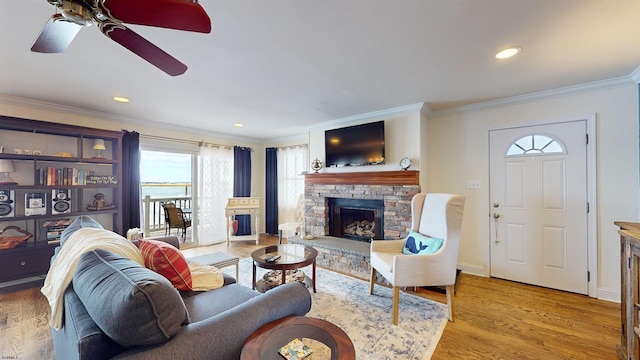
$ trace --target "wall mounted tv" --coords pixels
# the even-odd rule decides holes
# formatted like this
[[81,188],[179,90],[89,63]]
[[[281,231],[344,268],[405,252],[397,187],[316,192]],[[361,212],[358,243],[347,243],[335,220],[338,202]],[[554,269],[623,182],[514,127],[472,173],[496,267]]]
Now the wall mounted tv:
[[385,164],[384,121],[370,123],[329,130],[325,130],[325,167],[331,167],[355,166]]

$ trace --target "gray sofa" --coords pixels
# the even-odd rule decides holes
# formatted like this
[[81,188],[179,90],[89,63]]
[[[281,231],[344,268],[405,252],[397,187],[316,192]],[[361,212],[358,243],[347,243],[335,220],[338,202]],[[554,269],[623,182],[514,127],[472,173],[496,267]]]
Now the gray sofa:
[[[73,281],[64,294],[64,326],[59,330],[52,329],[54,347],[56,359],[198,359],[239,359],[242,347],[249,335],[262,325],[286,316],[303,316],[311,309],[311,298],[308,290],[298,282],[286,284],[262,294],[235,283],[235,278],[225,274],[225,285],[217,289],[204,292],[179,292],[162,276],[129,260],[108,251],[98,249],[83,254],[74,275]],[[179,247],[177,237],[157,238]],[[120,291],[134,283],[134,290]]]

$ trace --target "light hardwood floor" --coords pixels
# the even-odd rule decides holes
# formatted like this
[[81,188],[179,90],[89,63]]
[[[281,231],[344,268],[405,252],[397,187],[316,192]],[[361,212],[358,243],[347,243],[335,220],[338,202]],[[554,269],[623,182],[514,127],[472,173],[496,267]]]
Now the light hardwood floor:
[[[448,324],[432,358],[436,360],[443,359],[616,359],[615,347],[620,341],[620,305],[583,296],[491,278],[485,278],[461,274],[455,298],[455,321]],[[54,359],[52,342],[48,322],[49,306],[37,287],[7,292],[0,291],[0,359]],[[234,242],[228,247],[222,244],[207,247],[186,249],[184,253],[190,256],[213,251],[226,251],[241,258],[248,257],[258,246],[251,242]],[[418,295],[445,303],[444,294],[420,289]],[[261,246],[277,243],[277,237],[266,236],[261,238]]]

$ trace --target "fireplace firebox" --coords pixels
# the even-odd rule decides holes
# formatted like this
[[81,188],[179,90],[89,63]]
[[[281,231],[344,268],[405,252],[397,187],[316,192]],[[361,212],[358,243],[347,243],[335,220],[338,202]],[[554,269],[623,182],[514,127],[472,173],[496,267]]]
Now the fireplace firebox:
[[329,235],[339,237],[368,242],[377,239],[384,239],[384,200],[366,199],[334,198],[328,198],[329,214]]

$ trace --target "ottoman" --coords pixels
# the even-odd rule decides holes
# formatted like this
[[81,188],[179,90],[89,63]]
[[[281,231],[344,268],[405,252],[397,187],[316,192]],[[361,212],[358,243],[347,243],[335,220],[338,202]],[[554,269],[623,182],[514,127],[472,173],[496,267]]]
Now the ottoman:
[[239,258],[235,256],[222,252],[213,252],[215,253],[210,253],[192,257],[188,257],[186,261],[190,261],[205,265],[214,266],[220,268],[235,265],[236,269],[236,280],[239,280],[239,270],[238,268]]

